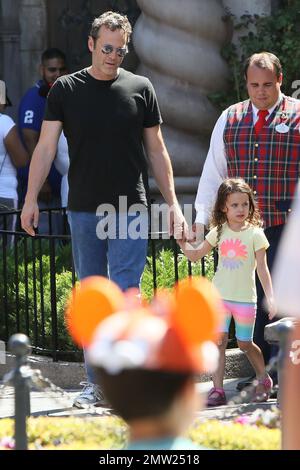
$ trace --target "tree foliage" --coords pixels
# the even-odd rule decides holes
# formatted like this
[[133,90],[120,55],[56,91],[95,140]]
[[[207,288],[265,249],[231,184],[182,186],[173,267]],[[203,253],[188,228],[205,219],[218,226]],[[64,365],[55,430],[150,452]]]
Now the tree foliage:
[[222,51],[222,55],[229,65],[230,73],[228,88],[219,93],[214,94],[210,96],[213,102],[223,109],[236,102],[246,99],[247,95],[243,73],[243,64],[246,58],[255,53],[265,51],[273,53],[280,59],[283,69],[283,82],[282,91],[286,94],[300,99],[300,50],[299,46],[300,28],[300,0],[285,0],[281,2],[281,7],[270,16],[262,16],[245,14],[238,19],[233,14],[228,14],[225,19],[232,22],[233,30],[238,33],[238,38],[237,43],[232,42],[225,45]]

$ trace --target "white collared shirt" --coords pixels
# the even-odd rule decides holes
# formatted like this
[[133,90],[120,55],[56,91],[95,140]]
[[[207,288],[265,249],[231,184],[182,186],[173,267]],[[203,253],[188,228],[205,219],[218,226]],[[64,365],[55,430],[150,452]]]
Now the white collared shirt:
[[[216,123],[211,136],[210,147],[205,162],[199,183],[195,202],[196,216],[195,222],[207,225],[216,196],[219,187],[224,179],[228,177],[226,153],[223,137],[228,115],[228,108],[223,111]],[[252,104],[253,120],[254,126],[258,119],[258,109]],[[268,109],[269,115],[265,118],[267,119],[281,101],[282,96],[280,93],[278,100],[274,106]]]

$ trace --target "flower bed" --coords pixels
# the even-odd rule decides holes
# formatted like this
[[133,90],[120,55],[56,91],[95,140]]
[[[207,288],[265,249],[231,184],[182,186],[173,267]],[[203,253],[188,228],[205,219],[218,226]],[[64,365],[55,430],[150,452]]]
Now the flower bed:
[[[74,450],[81,449],[120,449],[126,447],[127,437],[127,426],[117,417],[80,418],[71,417],[63,418],[39,417],[28,419],[28,440],[30,449],[70,449]],[[215,449],[250,450],[271,450],[280,449],[280,432],[278,428],[272,429],[262,425],[245,424],[230,422],[213,421],[200,422],[196,421],[188,431],[188,435],[196,444]],[[13,419],[1,419],[0,424],[0,449],[10,449],[14,447],[13,437]]]

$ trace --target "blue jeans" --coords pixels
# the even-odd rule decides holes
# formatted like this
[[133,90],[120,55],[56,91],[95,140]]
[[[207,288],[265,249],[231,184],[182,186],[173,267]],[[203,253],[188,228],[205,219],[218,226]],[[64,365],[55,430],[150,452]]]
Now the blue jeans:
[[[80,280],[88,276],[97,275],[108,277],[118,285],[124,291],[130,288],[135,287],[139,288],[142,274],[145,266],[146,260],[148,240],[148,214],[146,212],[141,215],[129,215],[125,213],[116,214],[115,221],[107,232],[107,239],[102,239],[102,235],[105,231],[105,224],[101,225],[108,219],[103,216],[98,216],[93,213],[68,211],[68,218],[71,232],[73,256],[75,268],[77,275]],[[85,360],[87,376],[89,382],[93,383],[93,372]],[[131,229],[138,217],[142,221],[140,230],[136,231]],[[140,238],[138,235],[138,231],[140,232]]]

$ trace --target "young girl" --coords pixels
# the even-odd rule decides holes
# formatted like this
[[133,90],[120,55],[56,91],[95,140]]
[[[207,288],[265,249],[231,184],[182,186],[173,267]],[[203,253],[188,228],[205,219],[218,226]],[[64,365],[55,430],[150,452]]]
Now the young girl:
[[261,227],[262,223],[251,189],[242,179],[226,179],[219,188],[212,216],[212,228],[201,245],[196,248],[191,244],[180,241],[178,242],[182,250],[191,261],[199,260],[210,252],[214,247],[218,247],[219,261],[213,282],[218,289],[223,299],[226,312],[226,322],[222,330],[223,335],[219,345],[220,353],[220,358],[218,370],[213,376],[214,387],[210,391],[208,395],[208,406],[218,406],[226,404],[226,398],[223,386],[225,363],[225,352],[228,340],[228,334],[231,318],[235,321],[236,336],[239,348],[245,352],[256,373],[258,383],[255,393],[254,401],[263,401],[268,400],[273,383],[271,378],[266,372],[263,356],[259,347],[252,342],[256,310],[256,297],[255,274],[256,269],[266,297],[269,313],[269,319],[273,318],[275,313],[272,284],[266,258],[266,250],[269,244]]

